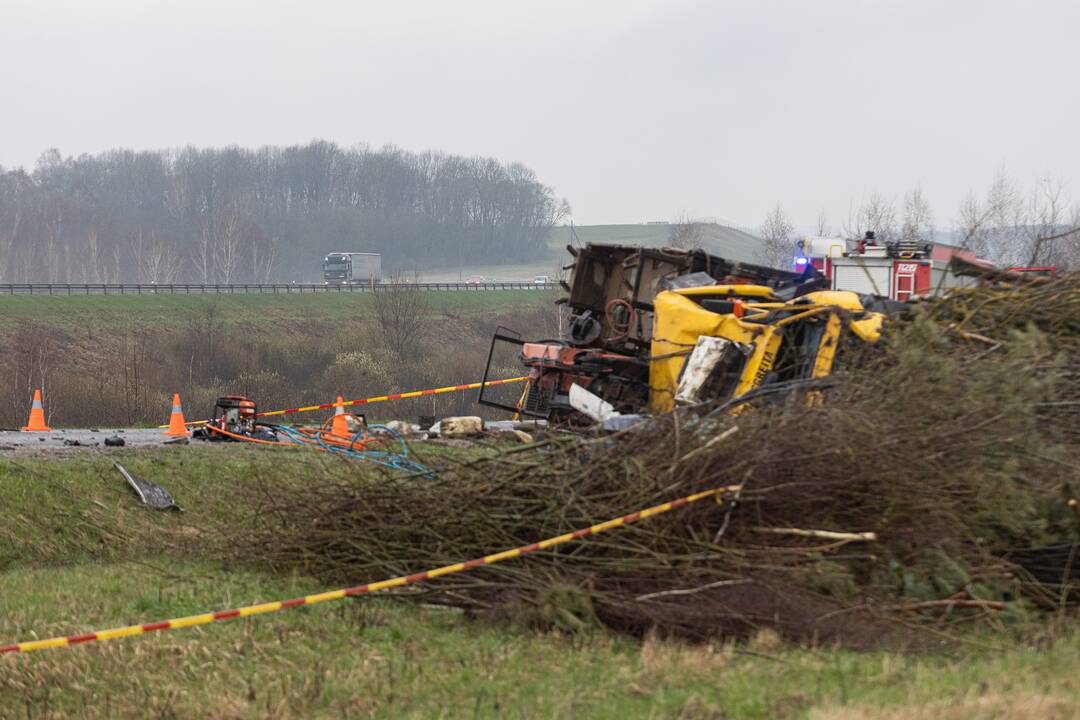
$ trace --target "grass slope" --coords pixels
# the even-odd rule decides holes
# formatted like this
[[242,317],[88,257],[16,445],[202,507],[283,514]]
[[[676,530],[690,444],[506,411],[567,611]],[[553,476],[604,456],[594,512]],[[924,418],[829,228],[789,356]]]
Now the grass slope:
[[[0,659],[0,717],[455,717],[728,718],[1073,717],[1080,690],[1072,678],[1080,653],[1075,632],[1045,628],[1024,641],[984,637],[931,654],[907,655],[790,647],[765,634],[746,645],[686,645],[650,637],[642,641],[602,633],[568,636],[488,623],[458,613],[372,596],[210,626]],[[356,473],[359,466],[309,453],[232,446],[78,453],[59,459],[0,459],[0,558],[0,643],[185,615],[321,590],[305,577],[281,577],[250,567],[225,567],[210,549],[228,527],[242,522],[246,508],[236,503],[236,490],[248,483],[302,483],[316,473]],[[182,515],[140,509],[111,465],[118,459],[134,472],[165,484],[188,511]],[[424,459],[434,462],[449,451],[432,449]]]

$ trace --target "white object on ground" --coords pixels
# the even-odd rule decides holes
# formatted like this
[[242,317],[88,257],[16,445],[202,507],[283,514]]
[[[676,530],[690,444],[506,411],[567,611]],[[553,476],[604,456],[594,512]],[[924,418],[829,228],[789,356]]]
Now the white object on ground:
[[602,422],[613,417],[617,417],[621,414],[616,412],[613,406],[588,390],[575,383],[571,385],[569,392],[569,402],[572,407],[597,422]]
[[482,434],[484,428],[483,421],[479,416],[460,416],[458,417],[450,417],[442,419],[439,424],[439,433],[441,437],[458,437]]

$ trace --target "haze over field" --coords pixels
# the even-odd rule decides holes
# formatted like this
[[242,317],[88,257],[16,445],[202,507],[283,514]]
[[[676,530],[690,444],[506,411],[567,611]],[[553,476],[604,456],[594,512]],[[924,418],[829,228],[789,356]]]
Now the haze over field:
[[1080,89],[1071,79],[1080,6],[1073,2],[954,1],[698,2],[687,0],[558,0],[529,4],[479,0],[455,2],[188,2],[7,0],[0,29],[0,63],[8,70],[0,126],[0,165],[33,167],[42,150],[56,146],[66,156],[123,148],[293,145],[319,137],[346,147],[392,143],[417,152],[431,148],[522,162],[571,204],[578,224],[638,222],[687,213],[754,227],[780,201],[799,226],[809,226],[824,207],[834,216],[878,191],[893,198],[920,184],[944,226],[969,190],[983,192],[1000,167],[1026,186],[1048,178],[1069,183],[1080,155]]

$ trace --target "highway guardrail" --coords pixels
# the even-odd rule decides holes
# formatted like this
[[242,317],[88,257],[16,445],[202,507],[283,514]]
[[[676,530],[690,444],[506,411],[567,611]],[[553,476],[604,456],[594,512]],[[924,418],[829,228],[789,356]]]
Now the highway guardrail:
[[252,283],[214,284],[184,283],[162,284],[96,284],[44,283],[14,283],[0,284],[0,295],[145,295],[168,294],[244,294],[365,293],[391,290],[458,291],[527,290],[551,290],[560,287],[557,283],[522,282],[443,283],[435,282],[338,285],[290,283],[256,284]]

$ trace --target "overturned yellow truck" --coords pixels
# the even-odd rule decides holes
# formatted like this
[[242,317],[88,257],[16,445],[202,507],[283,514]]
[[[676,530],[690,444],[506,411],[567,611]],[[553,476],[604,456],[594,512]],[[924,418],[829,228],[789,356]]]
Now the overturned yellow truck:
[[757,265],[730,262],[702,251],[591,244],[582,249],[570,249],[575,259],[566,288],[567,323],[559,338],[529,340],[501,327],[494,337],[485,376],[511,353],[529,369],[528,389],[511,402],[483,390],[479,402],[523,415],[567,422],[582,420],[571,397],[573,385],[587,390],[614,413],[667,412],[679,405],[730,402],[767,389],[828,376],[845,343],[877,342],[885,317],[855,292],[825,290],[826,280],[810,267],[805,273],[792,273]]
[[692,403],[708,400],[739,398],[767,384],[826,377],[831,373],[839,345],[847,330],[865,343],[878,341],[884,315],[865,310],[858,295],[845,291],[813,291],[792,300],[782,301],[769,287],[754,285],[717,285],[659,292],[654,301],[654,323],[649,370],[649,409],[654,412],[669,412],[677,402]]

